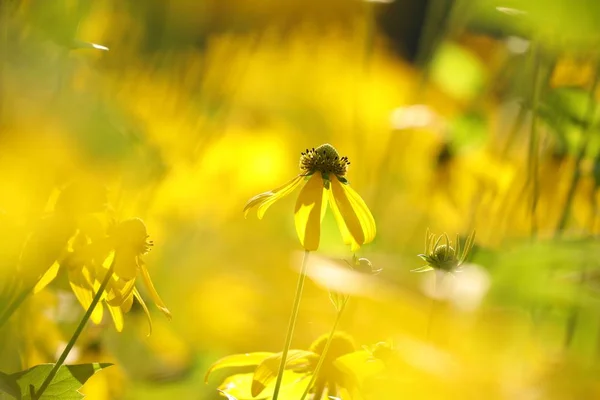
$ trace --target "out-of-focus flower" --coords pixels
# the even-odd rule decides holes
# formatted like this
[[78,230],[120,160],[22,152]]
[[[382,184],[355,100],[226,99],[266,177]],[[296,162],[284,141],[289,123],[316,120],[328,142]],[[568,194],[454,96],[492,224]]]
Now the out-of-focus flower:
[[[228,356],[214,363],[209,369],[206,375],[206,381],[212,373],[223,368],[256,366],[254,373],[240,374],[233,375],[225,379],[218,389],[225,397],[233,397],[239,400],[252,399],[267,399],[271,397],[278,367],[283,353],[272,353],[262,352]],[[347,357],[351,357],[357,350],[353,339],[348,335],[342,332],[335,332],[325,358],[314,384],[310,391],[313,400],[332,398],[349,398],[351,391],[355,389],[354,376],[364,375],[361,371],[354,371],[354,368],[363,368],[359,363],[348,368],[346,363],[342,369],[337,364]],[[305,390],[314,372],[320,356],[324,349],[327,341],[327,334],[314,341],[309,350],[290,350],[286,363],[286,374],[284,378],[284,385],[280,393],[280,399],[299,399]]]
[[117,331],[123,331],[123,314],[129,312],[135,297],[147,316],[151,332],[152,325],[149,311],[141,295],[135,285],[137,275],[140,274],[149,294],[159,309],[170,319],[171,314],[158,294],[151,280],[142,256],[148,252],[153,243],[147,241],[148,236],[144,222],[138,218],[133,218],[122,222],[114,226],[108,236],[91,238],[86,234],[80,231],[72,241],[70,250],[66,256],[47,271],[35,287],[34,292],[39,292],[56,277],[59,267],[63,267],[67,273],[69,282],[73,292],[82,306],[86,309],[91,305],[94,295],[113,263],[113,275],[102,298],[104,303],[99,303],[94,310],[91,319],[96,323],[101,323],[103,315],[103,304],[107,305]]
[[[437,237],[427,230],[426,234],[425,253],[417,255],[427,263],[425,266],[412,270],[412,272],[425,272],[433,270],[437,270],[445,272],[454,272],[464,263],[470,252],[474,242],[475,230],[467,237],[464,249],[461,250],[460,240],[458,234],[453,248],[453,244],[446,233]],[[442,243],[442,238],[445,241]]]
[[252,208],[257,207],[257,215],[260,220],[268,208],[278,200],[289,194],[304,181],[306,181],[297,199],[295,209],[295,224],[297,233],[302,245],[306,250],[313,251],[319,249],[321,222],[325,214],[328,202],[332,210],[345,243],[351,245],[353,251],[357,250],[360,246],[373,240],[376,233],[376,227],[374,219],[369,209],[361,197],[349,185],[345,176],[350,163],[347,157],[340,157],[336,149],[329,144],[324,144],[316,148],[308,149],[301,154],[300,163],[301,173],[283,186],[270,191],[259,194],[251,198],[244,207],[245,216]]

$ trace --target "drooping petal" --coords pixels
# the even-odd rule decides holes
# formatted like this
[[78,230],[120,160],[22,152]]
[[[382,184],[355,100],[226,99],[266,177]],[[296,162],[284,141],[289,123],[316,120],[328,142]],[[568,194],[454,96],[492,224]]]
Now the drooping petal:
[[50,283],[55,279],[57,275],[60,268],[60,265],[58,261],[55,261],[48,270],[44,273],[35,286],[33,292],[35,294],[39,293],[42,290]]
[[270,352],[255,352],[253,353],[237,354],[229,356],[222,358],[211,365],[205,375],[205,383],[208,383],[209,378],[211,374],[215,371],[223,368],[236,367],[255,366],[259,365],[262,361],[274,354]]
[[327,204],[325,197],[327,195],[320,172],[315,172],[302,189],[297,200],[295,210],[295,224],[298,237],[303,247],[310,252],[318,249],[320,240],[321,220],[324,215]]
[[[357,250],[357,247],[363,244],[368,243],[374,239],[376,232],[376,227],[374,219],[370,211],[360,196],[347,184],[342,184],[336,177],[331,180],[331,189],[334,200],[337,206],[334,212],[343,236],[349,233],[353,239],[353,251]],[[340,223],[343,219],[344,224]]]
[[356,241],[350,232],[338,207],[335,199],[333,194],[333,190],[328,190],[329,195],[328,198],[330,207],[335,218],[343,240],[344,244],[351,246],[351,251],[356,251],[360,246]]
[[121,278],[126,280],[130,280],[135,278],[137,274],[138,264],[137,262],[138,258],[138,253],[135,249],[123,248],[119,249],[115,252],[114,265],[114,274]]
[[[81,269],[73,269],[68,272],[68,279],[73,293],[84,309],[88,309],[92,303],[94,295],[93,282],[90,282],[91,277],[86,266]],[[100,301],[96,306],[92,313],[91,318],[94,323],[98,324],[102,321],[103,313],[103,306]]]
[[150,336],[152,333],[152,322],[149,310],[143,299],[140,294],[137,288],[134,288],[133,293],[133,295],[139,303],[142,308],[143,311],[147,318],[148,325],[149,331],[147,336]]
[[301,182],[303,178],[303,175],[298,175],[287,183],[273,190],[256,195],[248,201],[244,207],[244,214],[246,218],[248,213],[253,207],[258,207],[257,212],[258,219],[262,219],[265,213],[270,206],[278,200],[292,192]]
[[145,265],[141,259],[139,263],[140,265],[140,271],[145,285],[152,299],[156,305],[165,315],[169,319],[173,318],[170,312],[160,297],[155,288],[152,282],[149,274]]
[[115,328],[118,332],[122,332],[124,324],[123,316],[123,312],[119,306],[114,306],[108,305],[108,309],[111,315]]

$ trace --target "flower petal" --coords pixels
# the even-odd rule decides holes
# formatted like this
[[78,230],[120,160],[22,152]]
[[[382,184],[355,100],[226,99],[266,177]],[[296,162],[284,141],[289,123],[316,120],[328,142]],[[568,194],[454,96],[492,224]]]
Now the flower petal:
[[[331,180],[331,188],[333,196],[337,206],[338,215],[337,218],[343,236],[345,234],[344,229],[346,229],[352,236],[356,244],[360,245],[371,242],[374,238],[376,233],[376,227],[374,219],[369,209],[363,200],[349,185],[341,183],[337,178]],[[340,217],[344,220],[345,228],[340,222]]]
[[255,352],[253,353],[237,354],[228,356],[220,359],[211,365],[205,375],[205,383],[208,383],[209,378],[212,373],[217,370],[225,368],[234,367],[238,367],[255,366],[259,365],[262,361],[274,354],[270,352]]
[[278,200],[292,192],[301,182],[304,176],[302,175],[298,175],[287,183],[273,190],[256,195],[248,201],[244,207],[244,214],[246,218],[248,213],[253,207],[258,207],[257,214],[258,218],[262,219],[265,213],[270,206]]
[[[68,279],[73,293],[84,309],[88,309],[93,301],[94,291],[92,284],[89,280],[89,274],[86,278],[87,267],[80,269],[73,269],[68,272]],[[91,318],[94,323],[98,324],[102,321],[103,313],[103,307],[102,303],[98,303],[92,313]]]
[[[255,397],[261,394],[277,376],[279,367],[282,360],[282,353],[277,353],[265,359],[256,367],[251,387],[251,394]],[[310,351],[291,349],[286,356],[285,369],[295,369],[300,368],[305,369],[313,362],[316,366],[316,361],[320,356]]]
[[149,310],[143,299],[140,294],[137,288],[134,288],[133,293],[133,295],[139,303],[142,308],[143,311],[147,318],[148,325],[149,331],[147,336],[150,336],[152,333],[152,322]]
[[356,251],[361,246],[356,241],[350,232],[338,207],[335,198],[333,194],[333,190],[329,190],[329,204],[331,208],[341,234],[344,244],[351,246],[351,251]]
[[295,208],[295,223],[297,234],[302,245],[306,250],[313,251],[318,249],[320,240],[321,221],[326,209],[327,203],[324,199],[327,194],[323,182],[320,172],[315,172],[302,189],[298,197]]
[[58,261],[55,261],[48,270],[44,273],[35,286],[32,293],[37,294],[42,290],[50,283],[55,279],[57,275],[60,268],[60,265]]
[[155,288],[152,282],[149,274],[144,262],[140,259],[140,269],[144,283],[148,291],[150,296],[158,308],[165,314],[168,319],[173,318],[170,312],[160,297]]
[[118,332],[122,332],[124,324],[123,315],[123,313],[120,307],[108,305],[108,309],[111,315],[115,328]]

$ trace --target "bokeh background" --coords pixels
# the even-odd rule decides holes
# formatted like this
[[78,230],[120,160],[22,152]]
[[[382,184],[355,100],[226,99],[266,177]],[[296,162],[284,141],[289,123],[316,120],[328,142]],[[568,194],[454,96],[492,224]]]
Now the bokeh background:
[[[300,151],[329,142],[352,161],[348,179],[370,207],[378,228],[376,240],[357,252],[383,270],[379,275],[348,283],[352,297],[340,326],[361,345],[391,340],[401,360],[393,378],[382,384],[374,398],[599,399],[600,321],[597,196],[600,181],[600,112],[597,93],[600,5],[595,1],[532,0],[520,1],[464,0],[312,1],[230,0],[1,0],[0,16],[0,261],[5,281],[14,274],[24,240],[67,183],[82,182],[106,186],[111,213],[120,218],[142,217],[156,246],[145,258],[157,288],[174,316],[169,322],[153,307],[154,333],[148,338],[145,317],[136,308],[126,316],[124,332],[117,334],[109,321],[89,326],[68,362],[108,361],[117,364],[95,376],[83,387],[88,399],[219,399],[216,389],[226,373],[204,382],[204,374],[212,362],[234,352],[281,351],[298,272],[300,246],[293,225],[294,195],[275,204],[261,222],[252,213],[245,220],[241,209],[251,196],[279,186],[297,174]],[[60,277],[45,290],[29,298],[0,335],[0,370],[9,373],[55,359],[84,312]],[[351,256],[329,214],[324,221],[322,245],[310,264],[314,276],[305,289],[293,348],[304,348],[330,329],[336,314],[328,296],[329,275],[314,272]],[[467,265],[448,288],[431,289],[432,275],[409,272],[420,267],[426,230],[465,237],[476,229],[475,247]]]

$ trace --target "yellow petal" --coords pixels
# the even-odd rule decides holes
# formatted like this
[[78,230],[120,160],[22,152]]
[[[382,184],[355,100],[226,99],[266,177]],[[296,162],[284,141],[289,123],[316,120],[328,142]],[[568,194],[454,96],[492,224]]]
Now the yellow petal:
[[158,294],[152,282],[146,267],[144,263],[140,261],[140,269],[144,283],[148,291],[150,296],[158,308],[166,315],[169,320],[173,317],[170,312]]
[[258,207],[257,214],[258,218],[262,219],[265,213],[270,206],[278,200],[292,192],[301,182],[303,178],[303,175],[298,175],[287,183],[273,190],[256,195],[247,202],[244,208],[244,215],[246,217],[251,208]]
[[136,251],[132,249],[120,249],[115,252],[114,267],[114,272],[117,276],[126,280],[130,280],[135,278],[137,274],[138,262],[138,255]]
[[208,370],[205,375],[205,383],[208,383],[209,378],[212,373],[217,370],[224,369],[222,368],[238,367],[257,366],[264,360],[269,357],[273,355],[273,353],[267,352],[255,352],[253,353],[237,354],[224,357],[212,364]]
[[343,241],[346,245],[350,245],[352,251],[356,251],[360,246],[351,234],[338,207],[333,194],[333,190],[329,190],[329,197],[328,195],[329,204],[331,208],[341,234]]
[[323,180],[320,172],[315,172],[302,189],[297,200],[295,210],[295,223],[297,234],[302,245],[306,250],[313,251],[318,249],[320,240],[320,235],[321,221],[328,203],[323,199],[327,194],[323,184]]
[[[251,394],[255,397],[261,394],[266,388],[277,376],[279,367],[282,360],[282,353],[277,353],[267,358],[266,358],[259,364],[255,370],[251,388]],[[286,358],[285,369],[297,369],[299,366],[304,368],[312,363],[316,363],[319,357],[319,355],[309,351],[291,349],[288,353]]]
[[120,307],[124,314],[130,311],[133,304],[133,298],[134,296],[132,291],[126,298],[125,298]]
[[135,279],[128,280],[120,279],[113,275],[113,279],[109,280],[109,285],[107,289],[107,303],[112,306],[121,306],[127,299],[131,297],[133,290],[135,286]]
[[149,310],[139,292],[137,288],[134,288],[133,293],[134,297],[136,298],[143,310],[145,315],[146,315],[149,327],[149,331],[147,336],[150,336],[152,333],[152,322]]
[[[94,296],[93,283],[89,281],[89,277],[84,272],[84,268],[71,270],[68,273],[69,282],[75,296],[84,309],[88,309],[92,302]],[[94,323],[98,324],[102,321],[103,313],[103,306],[100,301],[92,312],[91,318]]]
[[118,332],[122,332],[124,323],[123,317],[123,313],[120,307],[117,307],[108,305],[108,309],[110,313],[115,326],[115,328]]
[[35,294],[39,293],[42,290],[51,282],[55,279],[57,275],[60,268],[60,264],[56,260],[47,271],[43,275],[39,280],[35,286],[33,292]]
[[352,236],[353,251],[357,250],[360,245],[367,243],[373,240],[376,232],[375,221],[370,211],[360,196],[348,185],[343,184],[336,178],[331,180],[331,189],[333,200],[337,207],[332,208],[345,242],[348,243],[348,233]]

